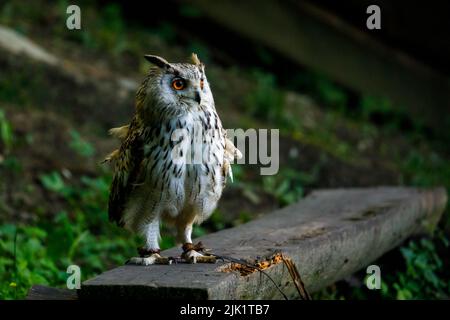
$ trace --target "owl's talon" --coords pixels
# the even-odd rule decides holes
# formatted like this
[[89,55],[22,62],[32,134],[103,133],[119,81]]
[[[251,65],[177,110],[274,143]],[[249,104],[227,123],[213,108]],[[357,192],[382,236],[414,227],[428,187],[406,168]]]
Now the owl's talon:
[[202,257],[204,256],[200,253],[192,249],[190,250],[188,250],[184,252],[183,251],[182,258],[189,263],[197,263],[198,259],[198,257]]
[[182,258],[189,263],[195,264],[196,263],[216,263],[216,257],[214,256],[204,255],[194,250],[187,250],[189,251],[185,251],[182,255]]

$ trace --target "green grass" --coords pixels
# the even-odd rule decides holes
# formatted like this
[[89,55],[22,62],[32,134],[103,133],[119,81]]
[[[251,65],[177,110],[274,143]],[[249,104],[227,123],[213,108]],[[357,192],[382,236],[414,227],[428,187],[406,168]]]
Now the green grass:
[[0,144],[1,142],[2,149],[5,154],[9,153],[10,150],[12,146],[13,140],[13,136],[11,126],[9,122],[7,121],[5,113],[1,108],[0,111]]
[[315,166],[311,173],[301,172],[288,168],[280,168],[278,174],[273,176],[263,176],[262,189],[269,194],[272,194],[278,202],[279,206],[285,206],[296,202],[304,196],[304,187],[309,185],[317,179],[316,177],[318,166]]
[[80,266],[84,280],[115,265],[123,264],[125,260],[134,254],[137,242],[135,237],[108,222],[106,207],[110,178],[106,175],[94,178],[82,177],[76,186],[68,184],[60,174],[56,171],[41,176],[40,180],[44,188],[50,193],[57,195],[64,204],[66,210],[58,213],[53,217],[41,217],[33,226],[22,224],[5,224],[0,227],[0,248],[2,252],[0,263],[0,298],[4,299],[15,298],[23,298],[29,288],[33,284],[45,284],[58,287],[64,287],[67,276],[65,271],[69,265],[74,264]]
[[[76,264],[81,268],[83,281],[114,266],[123,264],[128,258],[136,254],[136,248],[140,242],[138,238],[109,222],[106,210],[111,179],[110,172],[99,167],[99,175],[95,177],[82,176],[78,179],[66,179],[58,170],[39,175],[39,181],[41,186],[51,198],[61,204],[64,209],[51,215],[37,204],[34,214],[37,219],[31,224],[6,222],[0,226],[0,299],[11,299],[24,298],[31,285],[40,284],[58,287],[65,287],[67,277],[66,270],[69,265]],[[72,148],[83,156],[92,157],[93,149],[78,133],[72,132]],[[3,115],[0,124],[4,133],[1,137],[4,144],[13,141],[10,124]],[[14,157],[7,155],[5,160],[0,164],[0,169],[16,175],[20,179],[21,171],[13,170],[8,165]],[[172,237],[165,237],[162,242],[162,247],[166,248],[174,245]]]
[[250,115],[279,125],[284,129],[288,129],[292,127],[291,119],[287,117],[284,111],[285,96],[283,91],[281,91],[277,85],[275,77],[273,74],[267,73],[260,70],[253,70],[250,74],[250,80],[253,85],[253,89],[244,98],[244,103],[246,110]]
[[433,239],[423,239],[416,241],[411,241],[408,245],[401,248],[400,250],[405,262],[406,268],[404,272],[389,274],[387,275],[390,285],[385,294],[389,298],[405,300],[406,299],[447,299],[450,295],[450,279],[448,279],[448,269],[447,272],[447,277],[445,277],[446,268],[443,262],[437,251],[436,245],[442,245],[448,252],[449,248],[449,240],[442,235],[438,235]]

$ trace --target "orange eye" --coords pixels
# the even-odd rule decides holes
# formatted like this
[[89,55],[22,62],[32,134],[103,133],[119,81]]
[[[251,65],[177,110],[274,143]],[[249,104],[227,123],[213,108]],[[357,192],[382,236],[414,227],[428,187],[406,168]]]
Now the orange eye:
[[179,78],[174,78],[176,79],[173,79],[172,83],[172,87],[176,90],[181,90],[185,88],[185,81],[183,79]]
[[204,81],[202,78],[200,81],[200,87],[202,91],[204,86]]

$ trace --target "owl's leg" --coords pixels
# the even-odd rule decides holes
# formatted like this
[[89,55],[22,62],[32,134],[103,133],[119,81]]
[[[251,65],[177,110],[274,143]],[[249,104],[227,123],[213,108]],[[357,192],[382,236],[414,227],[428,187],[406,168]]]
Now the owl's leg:
[[183,251],[182,258],[190,263],[215,263],[216,259],[212,256],[205,255],[202,253],[204,248],[200,241],[197,245],[193,245],[191,237],[192,233],[192,228],[193,228],[192,224],[188,224],[185,228],[178,229],[178,233],[177,238],[179,242],[183,243],[182,249]]
[[154,219],[151,223],[144,225],[140,232],[146,240],[146,243],[144,247],[138,249],[140,257],[134,257],[128,260],[127,264],[145,265],[158,264],[170,264],[171,262],[169,259],[160,255],[159,238],[160,238],[159,227],[159,219]]

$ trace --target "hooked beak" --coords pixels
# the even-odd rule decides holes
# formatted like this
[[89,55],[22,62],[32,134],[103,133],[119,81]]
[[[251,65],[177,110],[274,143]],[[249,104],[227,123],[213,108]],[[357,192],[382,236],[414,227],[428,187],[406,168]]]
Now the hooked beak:
[[199,104],[201,103],[201,96],[199,91],[197,89],[195,92],[194,100]]

